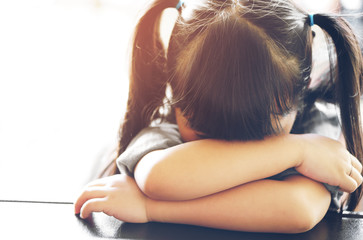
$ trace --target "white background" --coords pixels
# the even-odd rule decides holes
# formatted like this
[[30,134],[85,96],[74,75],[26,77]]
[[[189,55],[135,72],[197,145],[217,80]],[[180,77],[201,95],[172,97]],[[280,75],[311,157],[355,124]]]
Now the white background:
[[0,0],[0,199],[52,201],[73,201],[76,193],[87,180],[91,173],[95,162],[115,140],[127,97],[128,80],[127,47],[131,38],[131,31],[136,23],[136,16],[143,1],[128,0],[108,1],[82,0]]

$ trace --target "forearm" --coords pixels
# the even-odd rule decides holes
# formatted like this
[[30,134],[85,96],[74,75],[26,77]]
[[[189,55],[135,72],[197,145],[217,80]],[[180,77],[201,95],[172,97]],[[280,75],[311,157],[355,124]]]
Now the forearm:
[[317,224],[324,216],[328,208],[330,201],[330,193],[320,184],[304,177],[297,176],[285,181],[262,180],[250,183],[240,186],[209,196],[193,200],[185,201],[159,201],[149,199],[147,203],[148,216],[150,220],[162,222],[180,223],[204,226],[209,227],[243,231],[264,232],[279,232],[288,233],[303,232],[308,230]]
[[272,137],[262,141],[238,142],[230,142],[214,140],[203,140],[185,143],[165,150],[156,151],[148,154],[138,164],[135,171],[135,178],[141,190],[149,196],[156,199],[173,200],[184,200],[202,197],[228,189],[249,182],[266,178],[272,176],[297,165],[301,154],[301,147],[295,140],[298,136],[288,135]]

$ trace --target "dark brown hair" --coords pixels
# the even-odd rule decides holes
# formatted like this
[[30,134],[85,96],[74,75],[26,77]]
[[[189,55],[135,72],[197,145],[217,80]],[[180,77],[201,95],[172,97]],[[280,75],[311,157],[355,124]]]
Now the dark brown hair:
[[[335,81],[327,92],[334,90],[335,101],[337,102],[340,108],[340,115],[342,124],[342,128],[348,150],[362,162],[363,157],[362,146],[362,130],[360,108],[360,99],[362,87],[362,70],[363,64],[361,52],[357,39],[353,33],[353,31],[347,21],[340,17],[335,17],[331,15],[323,14],[315,14],[314,19],[315,23],[330,35],[331,38],[334,43],[337,57],[337,65]],[[362,186],[360,186],[354,193],[350,194],[348,209],[353,211],[362,196]]]
[[[137,24],[132,51],[129,96],[126,115],[120,129],[119,155],[124,151],[132,139],[144,128],[156,119],[173,118],[172,111],[165,111],[165,106],[179,107],[187,118],[191,127],[197,131],[203,133],[202,137],[229,140],[245,140],[262,139],[266,136],[276,134],[273,124],[278,117],[303,104],[309,92],[308,88],[312,63],[312,33],[307,13],[298,8],[290,0],[242,0],[188,1],[181,8],[168,46],[164,49],[159,31],[162,12],[167,8],[174,8],[179,1],[163,0],[153,0]],[[337,54],[337,66],[333,72],[337,74],[329,83],[324,85],[324,94],[331,93],[333,101],[340,105],[343,131],[349,151],[362,161],[362,147],[359,103],[362,75],[362,58],[356,37],[346,21],[340,17],[320,14],[314,16],[315,23],[328,33],[333,40]],[[353,210],[360,198],[362,190],[360,186],[351,196],[348,209]],[[166,101],[166,90],[169,86],[171,90],[171,98]]]

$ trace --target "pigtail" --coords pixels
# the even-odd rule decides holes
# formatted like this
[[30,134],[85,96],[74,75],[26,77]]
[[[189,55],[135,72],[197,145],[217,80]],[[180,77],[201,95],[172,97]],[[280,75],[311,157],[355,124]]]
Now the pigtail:
[[167,77],[166,70],[166,61],[165,50],[161,39],[159,30],[161,17],[163,10],[170,7],[175,7],[178,1],[162,0],[156,0],[151,2],[150,6],[146,10],[144,14],[140,19],[135,29],[134,38],[132,48],[132,54],[130,74],[129,93],[125,117],[119,132],[120,138],[118,156],[124,151],[130,142],[140,130],[148,126],[152,120],[158,117],[158,107],[162,105],[162,102],[165,96],[165,90]]
[[159,107],[163,106],[163,101],[165,94],[167,77],[166,64],[166,56],[165,51],[160,34],[160,24],[162,13],[165,9],[171,7],[175,8],[177,1],[169,0],[153,0],[146,9],[135,28],[134,37],[132,44],[132,49],[130,69],[129,92],[125,115],[119,130],[119,139],[117,148],[112,154],[112,158],[97,177],[103,177],[120,173],[116,164],[116,159],[124,152],[131,141],[142,129],[150,125],[153,120],[162,117],[159,113]]
[[[314,17],[314,22],[331,36],[333,42],[334,42],[337,58],[337,67],[335,71],[336,76],[334,80],[334,84],[336,100],[339,106],[343,132],[348,150],[362,162],[363,157],[362,142],[362,131],[360,109],[360,100],[362,84],[362,56],[357,39],[348,23],[342,17],[333,17],[329,15],[321,14],[316,14]],[[362,185],[355,192],[350,195],[348,207],[349,210],[354,210],[358,203],[362,195]]]

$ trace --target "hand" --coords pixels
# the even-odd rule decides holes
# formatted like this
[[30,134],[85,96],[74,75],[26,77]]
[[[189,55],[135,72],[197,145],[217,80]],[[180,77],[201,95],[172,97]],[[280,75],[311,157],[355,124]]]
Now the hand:
[[80,213],[81,218],[86,218],[93,212],[103,212],[108,215],[116,218],[122,221],[137,223],[141,223],[148,222],[148,219],[146,209],[146,196],[141,192],[136,184],[134,179],[123,174],[121,175],[116,175],[104,178],[98,179],[88,184],[75,203],[75,212],[76,214]]
[[343,145],[339,142],[329,138],[311,134],[298,135],[303,137],[303,156],[302,161],[296,168],[296,170],[307,177],[320,182],[326,183],[333,186],[339,186],[343,192],[354,192],[362,183],[363,179],[361,174],[362,170],[362,165],[354,156],[349,153]]

